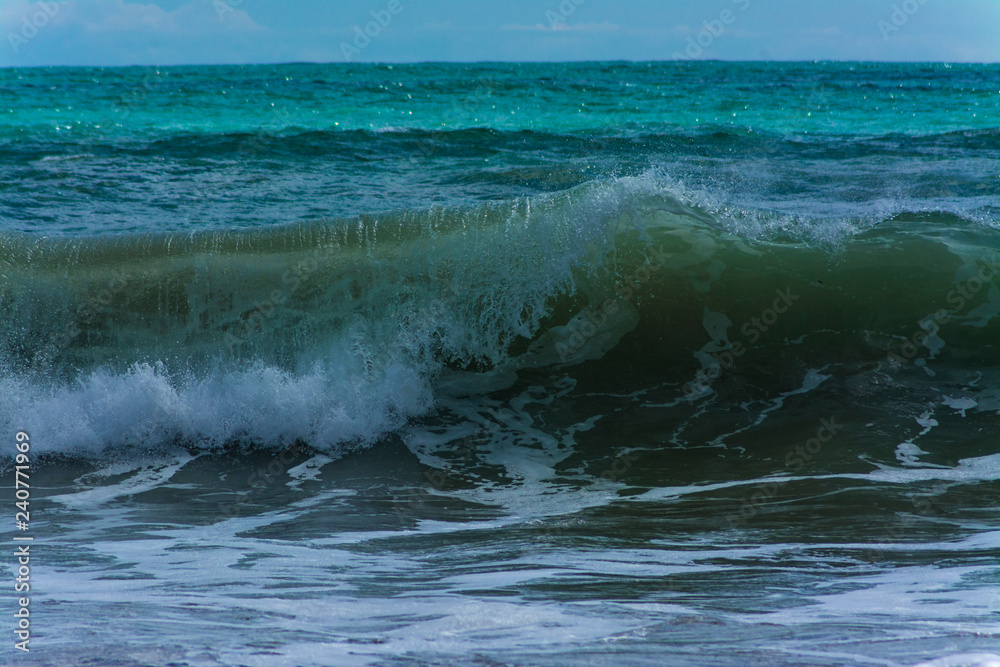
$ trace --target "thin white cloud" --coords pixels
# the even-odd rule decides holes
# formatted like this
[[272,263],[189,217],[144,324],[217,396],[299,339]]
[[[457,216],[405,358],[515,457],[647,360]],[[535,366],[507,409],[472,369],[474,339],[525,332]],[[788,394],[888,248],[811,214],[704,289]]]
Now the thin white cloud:
[[501,26],[501,30],[517,31],[560,32],[568,31],[589,32],[614,32],[622,30],[621,26],[606,21],[602,23],[590,22],[592,23],[579,23],[569,24],[560,22],[556,23],[551,26],[546,26],[540,23],[532,25],[513,24],[509,24]]
[[0,4],[0,26],[6,31],[19,31],[27,20],[36,29],[65,22],[66,9],[73,3],[60,2],[44,3],[23,0],[7,0]]
[[831,27],[816,28],[812,28],[801,31],[805,34],[812,35],[825,35],[838,36],[842,34],[840,28],[837,26],[829,26]]
[[199,34],[237,31],[242,32],[264,30],[247,13],[222,0],[194,0],[172,11],[167,11],[155,4],[147,4],[122,0],[70,0],[66,3],[55,0],[45,3],[28,2],[24,0],[5,1],[0,11],[0,22],[5,26],[16,26],[48,8],[49,19],[45,24],[92,34],[116,33]]

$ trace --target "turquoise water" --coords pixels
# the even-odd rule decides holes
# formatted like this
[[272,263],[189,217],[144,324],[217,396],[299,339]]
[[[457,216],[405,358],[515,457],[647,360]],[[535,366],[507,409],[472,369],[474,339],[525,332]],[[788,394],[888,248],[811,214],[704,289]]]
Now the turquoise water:
[[994,436],[1000,411],[1000,67],[984,65],[672,62],[656,63],[350,65],[0,70],[0,384],[4,482],[13,494],[14,432],[30,433],[34,546],[31,654],[3,645],[4,660],[47,665],[422,665],[427,664],[1000,665],[1000,449]]
[[562,135],[586,131],[618,137],[635,137],[706,128],[739,132],[821,133],[859,136],[918,135],[974,130],[994,130],[1000,94],[996,86],[998,65],[835,63],[620,62],[547,64],[287,65],[262,66],[5,69],[3,74],[4,92],[14,101],[3,120],[4,136],[36,136],[79,141],[96,132],[117,138],[158,138],[187,133],[255,133],[260,131],[441,130],[484,128],[508,132],[525,130]]
[[869,217],[892,205],[968,210],[995,205],[1000,88],[997,66],[832,64],[621,63],[546,65],[395,65],[3,70],[0,80],[8,111],[0,119],[6,180],[2,198],[12,230],[93,233],[285,224],[300,220],[473,203],[550,193],[588,182],[660,169],[692,190],[758,209],[801,212],[819,217]]

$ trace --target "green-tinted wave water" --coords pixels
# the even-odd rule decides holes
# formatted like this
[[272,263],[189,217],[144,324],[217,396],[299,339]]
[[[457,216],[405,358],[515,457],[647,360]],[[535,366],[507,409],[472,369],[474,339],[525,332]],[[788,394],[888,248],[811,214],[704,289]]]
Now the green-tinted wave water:
[[[442,377],[465,373],[465,384],[494,390],[497,373],[513,378],[520,369],[549,368],[554,372],[611,354],[608,382],[629,382],[637,366],[652,363],[657,377],[681,387],[685,400],[710,389],[721,363],[730,368],[746,351],[762,358],[792,355],[816,368],[847,360],[859,367],[927,360],[968,370],[996,364],[999,249],[995,231],[980,222],[945,214],[899,212],[889,218],[839,227],[827,222],[798,223],[771,214],[708,208],[665,186],[656,174],[583,185],[554,196],[244,230],[49,238],[16,233],[3,237],[4,358],[9,381],[41,384],[25,397],[47,411],[53,401],[40,398],[59,384],[118,374],[127,394],[137,372],[149,372],[184,400],[167,413],[160,407],[164,443],[178,434],[219,447],[234,439],[269,445],[284,445],[293,434],[326,449],[373,439],[432,408]],[[306,398],[289,433],[270,443],[271,421],[210,433],[189,432],[181,405],[212,383],[240,383],[266,368],[279,383],[304,376],[318,378],[320,393]],[[81,404],[68,413],[92,429],[91,446],[134,444],[137,434],[126,419],[117,433]],[[334,422],[358,410],[370,412],[373,400],[383,401],[362,429],[328,430],[331,404]],[[150,397],[139,394],[118,407],[148,418]],[[743,381],[754,386],[776,372],[746,368]],[[225,403],[224,409],[245,416],[263,406]],[[360,406],[349,398],[361,386],[366,393]],[[77,402],[90,402],[89,392],[75,392]]]
[[[33,509],[51,547],[37,572],[52,664],[84,664],[99,650],[103,664],[703,664],[996,664],[1000,376],[1000,67],[989,65],[675,62],[654,63],[343,65],[0,70],[0,334],[0,425],[31,434]],[[9,473],[16,453],[9,437],[2,446]],[[80,619],[101,618],[101,634]]]
[[[26,388],[3,420],[67,400],[75,406],[55,429],[54,446],[100,450],[136,441],[131,418],[111,428],[77,384],[111,376],[137,403],[119,405],[168,442],[177,436],[218,446],[237,439],[270,446],[300,437],[326,449],[369,441],[434,408],[448,372],[485,373],[484,391],[526,369],[598,362],[610,353],[655,358],[660,377],[685,387],[718,364],[703,348],[708,331],[721,352],[755,307],[782,286],[804,295],[793,316],[779,322],[818,369],[844,354],[875,361],[896,349],[935,312],[949,313],[948,346],[936,331],[920,348],[935,359],[964,351],[979,363],[992,359],[993,282],[982,285],[974,311],[947,296],[995,256],[1000,168],[1000,70],[991,66],[837,64],[585,63],[561,65],[268,66],[238,67],[4,70],[1,83],[12,108],[0,121],[3,231],[2,348],[6,381]],[[188,405],[197,394],[265,371],[279,383],[311,378],[320,387],[276,440],[265,404],[222,401],[207,421],[230,426],[192,430]],[[155,379],[174,400],[129,389],[137,372]],[[786,354],[784,337],[768,337],[769,354]],[[579,337],[595,317],[601,333]]]

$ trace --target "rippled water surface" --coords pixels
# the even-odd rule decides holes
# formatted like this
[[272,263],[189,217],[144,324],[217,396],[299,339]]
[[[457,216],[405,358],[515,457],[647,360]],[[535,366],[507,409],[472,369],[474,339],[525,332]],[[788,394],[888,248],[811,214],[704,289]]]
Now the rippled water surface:
[[1000,665],[1000,216],[1000,70],[995,66],[705,63],[319,66],[0,70],[0,87],[12,110],[0,118],[0,407],[3,483],[13,495],[16,431],[30,435],[31,529],[4,537],[31,535],[31,654],[15,655],[7,634],[3,664],[152,666],[509,665]]

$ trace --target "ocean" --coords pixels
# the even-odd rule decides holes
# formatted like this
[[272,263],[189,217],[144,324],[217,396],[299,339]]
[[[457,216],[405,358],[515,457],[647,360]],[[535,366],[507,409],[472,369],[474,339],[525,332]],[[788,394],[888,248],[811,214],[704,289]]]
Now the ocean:
[[10,516],[4,528],[2,664],[206,667],[489,665],[1000,665],[1000,65],[674,62],[649,63],[318,65],[0,69],[0,475]]

